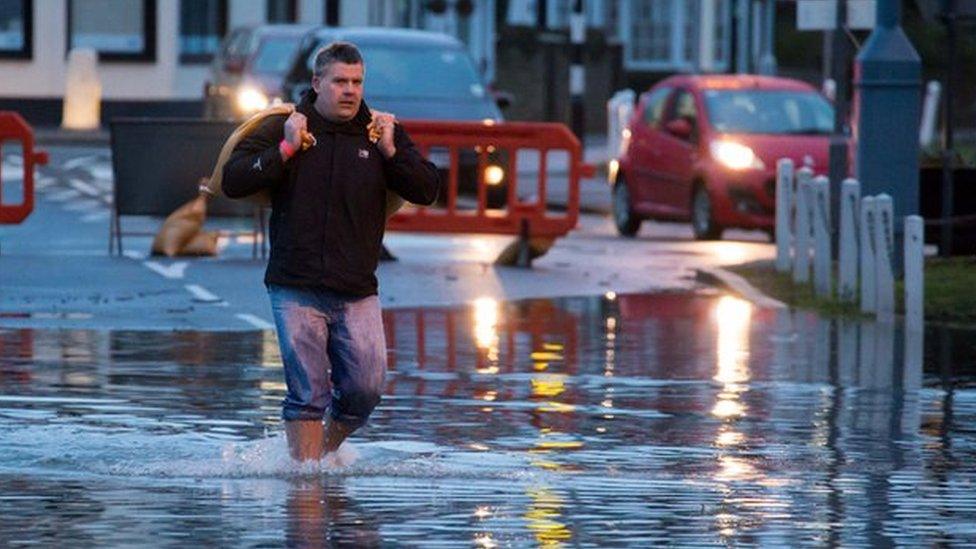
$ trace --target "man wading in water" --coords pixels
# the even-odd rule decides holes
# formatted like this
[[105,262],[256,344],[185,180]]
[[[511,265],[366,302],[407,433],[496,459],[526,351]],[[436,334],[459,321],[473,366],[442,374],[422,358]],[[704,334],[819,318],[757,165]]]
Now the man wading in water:
[[311,89],[290,116],[271,116],[237,145],[223,172],[223,192],[234,199],[269,190],[272,204],[270,224],[271,254],[264,279],[272,306],[287,387],[282,413],[291,457],[297,460],[319,459],[336,450],[349,434],[361,427],[380,400],[386,371],[386,348],[375,275],[385,227],[387,189],[411,202],[426,205],[434,203],[441,183],[435,166],[423,158],[392,114],[371,112],[363,102],[364,62],[358,49],[350,43],[334,42],[316,53]]

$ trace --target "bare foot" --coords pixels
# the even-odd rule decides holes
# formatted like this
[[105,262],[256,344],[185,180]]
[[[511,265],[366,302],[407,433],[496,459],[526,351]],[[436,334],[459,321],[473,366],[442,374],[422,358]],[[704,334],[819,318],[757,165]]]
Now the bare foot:
[[292,420],[285,422],[287,440],[291,457],[297,461],[320,460],[325,453],[325,437],[322,422],[318,420]]

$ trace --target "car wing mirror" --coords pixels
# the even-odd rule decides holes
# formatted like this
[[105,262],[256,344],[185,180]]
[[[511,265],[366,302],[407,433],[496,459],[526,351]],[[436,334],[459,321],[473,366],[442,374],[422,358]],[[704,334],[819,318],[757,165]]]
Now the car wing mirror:
[[224,70],[229,73],[235,74],[239,74],[243,72],[244,66],[244,62],[242,58],[236,57],[232,57],[225,60],[224,65]]
[[505,91],[495,90],[491,92],[494,100],[497,106],[501,109],[507,109],[514,101],[514,96],[512,93]]
[[665,125],[665,129],[671,134],[681,139],[687,140],[691,137],[693,130],[691,123],[686,118],[680,118],[669,121]]

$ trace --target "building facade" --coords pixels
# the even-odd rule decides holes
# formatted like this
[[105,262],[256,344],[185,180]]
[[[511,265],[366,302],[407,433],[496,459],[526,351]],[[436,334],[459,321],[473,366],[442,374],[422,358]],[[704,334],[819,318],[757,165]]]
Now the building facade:
[[[0,0],[0,108],[27,112],[29,120],[47,124],[56,123],[66,86],[67,54],[72,48],[85,47],[98,51],[104,115],[139,112],[198,115],[209,63],[223,36],[237,25],[288,22],[350,26],[379,26],[420,28],[452,34],[464,42],[488,82],[513,93],[515,100],[509,119],[565,120],[563,102],[568,102],[568,21],[574,0]],[[631,87],[639,89],[673,72],[755,72],[775,69],[771,48],[774,0],[583,0],[588,30],[586,49],[588,104],[593,127],[601,125],[603,104],[616,88]]]

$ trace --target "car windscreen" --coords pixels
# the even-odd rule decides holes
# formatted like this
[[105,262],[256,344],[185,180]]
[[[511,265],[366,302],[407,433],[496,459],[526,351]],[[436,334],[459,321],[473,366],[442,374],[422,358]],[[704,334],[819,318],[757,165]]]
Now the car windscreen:
[[711,125],[720,133],[771,134],[806,134],[811,135],[832,133],[834,118],[833,109],[829,102],[820,95],[812,91],[772,90],[751,89],[749,90],[705,90],[703,94]]
[[256,54],[253,64],[253,72],[265,74],[284,74],[289,68],[294,54],[298,46],[299,41],[298,37],[269,37],[262,41]]
[[[372,97],[422,98],[452,100],[467,99],[482,99],[486,93],[469,56],[461,49],[440,49],[428,47],[401,47],[393,45],[379,45],[366,43],[358,45],[365,62],[365,94],[367,98]],[[308,61],[310,71],[314,61],[314,54]]]

